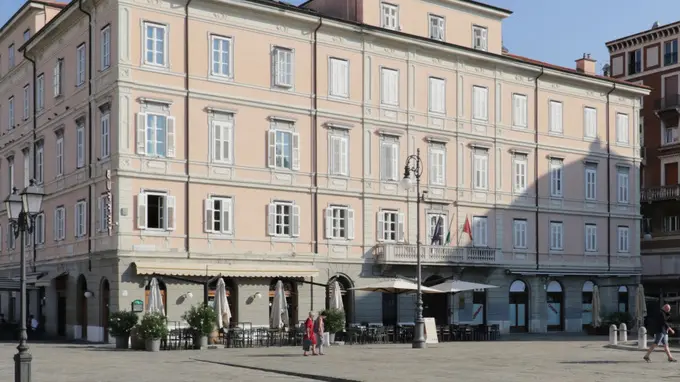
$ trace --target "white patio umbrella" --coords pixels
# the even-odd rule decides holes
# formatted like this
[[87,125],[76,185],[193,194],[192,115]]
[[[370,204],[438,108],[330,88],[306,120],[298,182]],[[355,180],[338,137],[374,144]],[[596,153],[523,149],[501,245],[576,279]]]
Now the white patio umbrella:
[[335,281],[332,285],[332,291],[330,304],[330,308],[339,310],[344,311],[344,306],[343,304],[340,285],[338,281]]
[[469,282],[458,280],[449,280],[431,287],[433,289],[435,289],[445,293],[456,293],[460,292],[473,290],[478,289],[486,289],[497,288],[497,286],[490,285],[477,283]]
[[647,314],[645,294],[643,285],[639,284],[637,288],[636,301],[636,318],[638,327],[644,326],[644,319]]
[[149,296],[147,308],[147,313],[160,313],[164,315],[165,313],[162,296],[158,282],[156,278],[152,278],[150,282],[149,288]]
[[599,287],[596,285],[594,285],[592,295],[592,327],[598,327],[601,325],[600,308],[600,300]]
[[[394,279],[364,286],[352,288],[350,289],[355,290],[398,294],[407,293],[415,293],[417,290],[417,284],[413,282],[401,279]],[[421,293],[442,293],[442,291],[423,286],[421,286]]]
[[274,329],[281,329],[285,326],[289,326],[289,322],[287,304],[284,289],[283,283],[280,279],[276,284],[274,295],[271,307],[270,318],[270,327]]
[[214,308],[217,315],[217,322],[218,328],[222,328],[229,325],[229,322],[231,318],[231,314],[230,309],[226,295],[226,287],[224,279],[220,278],[217,283],[215,294],[215,299]]

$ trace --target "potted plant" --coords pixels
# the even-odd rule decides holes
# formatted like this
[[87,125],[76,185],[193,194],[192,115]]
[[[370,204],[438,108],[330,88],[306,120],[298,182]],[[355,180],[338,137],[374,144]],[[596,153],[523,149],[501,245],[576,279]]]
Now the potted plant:
[[197,306],[193,306],[183,314],[182,318],[186,321],[194,333],[194,345],[197,349],[208,347],[208,336],[214,331],[217,319],[217,314],[213,308],[203,304]]
[[156,352],[160,350],[160,340],[168,335],[167,320],[165,316],[161,313],[146,313],[143,317],[138,327],[138,332],[145,341],[145,346],[147,351]]
[[335,334],[344,330],[345,328],[345,312],[341,310],[337,309],[328,309],[320,313],[326,317],[324,323],[325,331],[329,333],[329,342],[334,344],[335,340]]
[[130,334],[132,330],[138,323],[138,315],[133,312],[124,310],[111,313],[108,319],[108,325],[111,335],[116,338],[116,349],[128,349],[129,345]]

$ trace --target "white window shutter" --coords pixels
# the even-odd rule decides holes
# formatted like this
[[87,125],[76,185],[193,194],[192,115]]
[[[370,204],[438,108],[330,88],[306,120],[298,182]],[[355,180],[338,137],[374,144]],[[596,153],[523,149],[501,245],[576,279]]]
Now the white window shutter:
[[391,99],[390,96],[390,80],[389,71],[386,69],[382,69],[381,74],[381,101],[384,103],[389,103]]
[[345,96],[349,96],[349,66],[348,61],[340,60],[339,77],[339,82],[341,94]]
[[166,134],[166,157],[173,158],[176,156],[176,121],[174,117],[167,117]]
[[390,176],[387,172],[388,168],[389,153],[387,144],[383,143],[381,143],[380,148],[380,177],[383,178]]
[[377,235],[376,240],[379,241],[384,241],[384,227],[385,223],[384,218],[384,212],[380,211],[377,214]]
[[269,205],[268,203],[268,215],[267,219],[268,231],[268,235],[273,236],[275,235],[275,228],[276,210],[276,206],[274,203],[270,203]]
[[79,237],[79,207],[78,209],[79,205],[77,203],[74,207],[74,235],[75,237]]
[[325,231],[326,239],[330,239],[333,237],[332,232],[332,225],[333,209],[328,207],[325,211]]
[[393,143],[390,147],[392,156],[391,159],[391,180],[396,180],[399,178],[398,171],[399,166],[398,165],[398,145]]
[[268,167],[272,168],[276,167],[276,130],[269,130],[268,133]]
[[82,207],[83,225],[83,230],[81,233],[82,236],[86,236],[89,231],[88,221],[87,210],[87,202],[85,202],[86,203],[83,203],[81,209]]
[[205,199],[204,202],[205,224],[204,228],[206,233],[207,232],[213,232],[214,228],[214,224],[213,219],[214,221],[213,206],[213,200],[211,199]]
[[96,232],[101,232],[102,230],[102,220],[104,219],[103,208],[103,199],[104,198],[101,197],[97,198],[97,208],[95,226],[96,224]]
[[[145,229],[147,226],[147,199],[145,193],[140,193],[137,197],[137,225],[138,229]],[[56,228],[56,223],[55,226]]]
[[[59,221],[58,220],[58,215],[57,210],[55,210],[53,218],[53,235],[54,241],[57,241],[59,239],[58,230]],[[9,224],[8,227],[9,229]]]
[[0,226],[0,253],[3,249],[3,243],[2,239],[3,235],[2,226]]
[[224,135],[221,148],[223,157],[225,161],[229,163],[233,163],[233,123],[229,123],[224,126],[222,133]]
[[232,200],[224,200],[222,207],[223,208],[221,217],[222,219],[222,232],[225,233],[232,232],[232,223],[233,225],[232,217],[232,213],[233,207]]
[[146,154],[146,121],[147,113],[138,113],[136,120],[137,127],[136,125],[137,135],[136,133],[137,153],[140,154]]
[[429,183],[436,183],[436,175],[438,163],[435,160],[435,154],[433,150],[429,148],[428,157],[429,162],[428,165],[429,174],[428,175],[429,179]]
[[292,133],[292,169],[295,170],[299,170],[300,168],[300,137],[299,133]]
[[56,97],[60,95],[60,75],[59,64],[57,63],[53,69],[53,93],[54,97]]
[[404,234],[405,236],[404,227],[404,214],[400,212],[399,214],[398,212],[398,218],[397,237],[397,241],[400,242],[404,242]]
[[176,197],[168,195],[166,198],[166,230],[172,231],[175,230],[176,222]]
[[275,48],[272,51],[272,67],[271,69],[272,81],[275,85],[279,83],[279,50]]
[[354,227],[355,221],[354,209],[347,209],[347,227],[346,225],[347,233],[347,239],[352,240],[356,237],[354,232],[355,226]]
[[299,237],[300,235],[300,206],[296,205],[292,205],[292,217],[291,232],[293,237]]
[[348,144],[348,138],[344,138],[340,140],[340,165],[341,173],[344,175],[349,175]]

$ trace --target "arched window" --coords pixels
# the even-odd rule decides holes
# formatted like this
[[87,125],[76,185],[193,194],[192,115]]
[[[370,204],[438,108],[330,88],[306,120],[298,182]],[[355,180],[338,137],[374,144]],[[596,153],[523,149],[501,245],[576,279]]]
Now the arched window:
[[621,312],[628,312],[629,310],[629,295],[628,288],[625,286],[620,286],[618,290],[618,311]]
[[595,284],[591,281],[587,281],[583,283],[582,292],[582,325],[584,328],[592,324],[593,293],[594,288]]

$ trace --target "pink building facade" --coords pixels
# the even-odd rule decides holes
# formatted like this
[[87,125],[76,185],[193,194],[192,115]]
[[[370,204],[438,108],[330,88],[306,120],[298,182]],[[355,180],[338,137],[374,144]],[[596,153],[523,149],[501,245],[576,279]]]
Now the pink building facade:
[[[385,278],[416,275],[416,194],[398,188],[406,158],[419,148],[424,169],[420,181],[427,194],[421,213],[423,273],[429,284],[450,276],[499,286],[495,289],[427,299],[426,314],[441,323],[453,322],[498,325],[501,331],[579,331],[590,322],[588,297],[598,284],[606,310],[632,310],[639,271],[639,147],[636,128],[640,97],[649,89],[593,75],[591,59],[578,60],[579,70],[556,67],[501,52],[501,22],[511,12],[473,2],[453,0],[444,3],[360,1],[345,4],[345,14],[318,0],[297,7],[262,1],[79,1],[59,8],[32,1],[0,33],[1,86],[8,100],[0,100],[0,187],[3,199],[13,185],[20,188],[32,177],[43,184],[47,196],[32,239],[20,244],[8,236],[6,215],[0,215],[3,236],[0,265],[7,276],[18,275],[19,244],[27,247],[36,288],[30,302],[31,313],[40,315],[49,334],[105,342],[107,312],[145,304],[147,284],[153,276],[161,281],[169,319],[176,322],[189,305],[202,302],[203,283],[211,277],[226,277],[234,321],[268,326],[268,293],[277,279],[285,280],[292,323],[325,306],[330,282],[338,280],[343,288],[348,321],[391,324],[413,322],[413,297],[354,292],[348,289]],[[10,292],[0,295],[0,310],[13,316],[17,299]],[[430,245],[440,219],[452,242]],[[21,34],[29,24],[36,32],[24,42]],[[16,68],[7,69],[12,42]],[[473,235],[462,232],[467,218]]]

